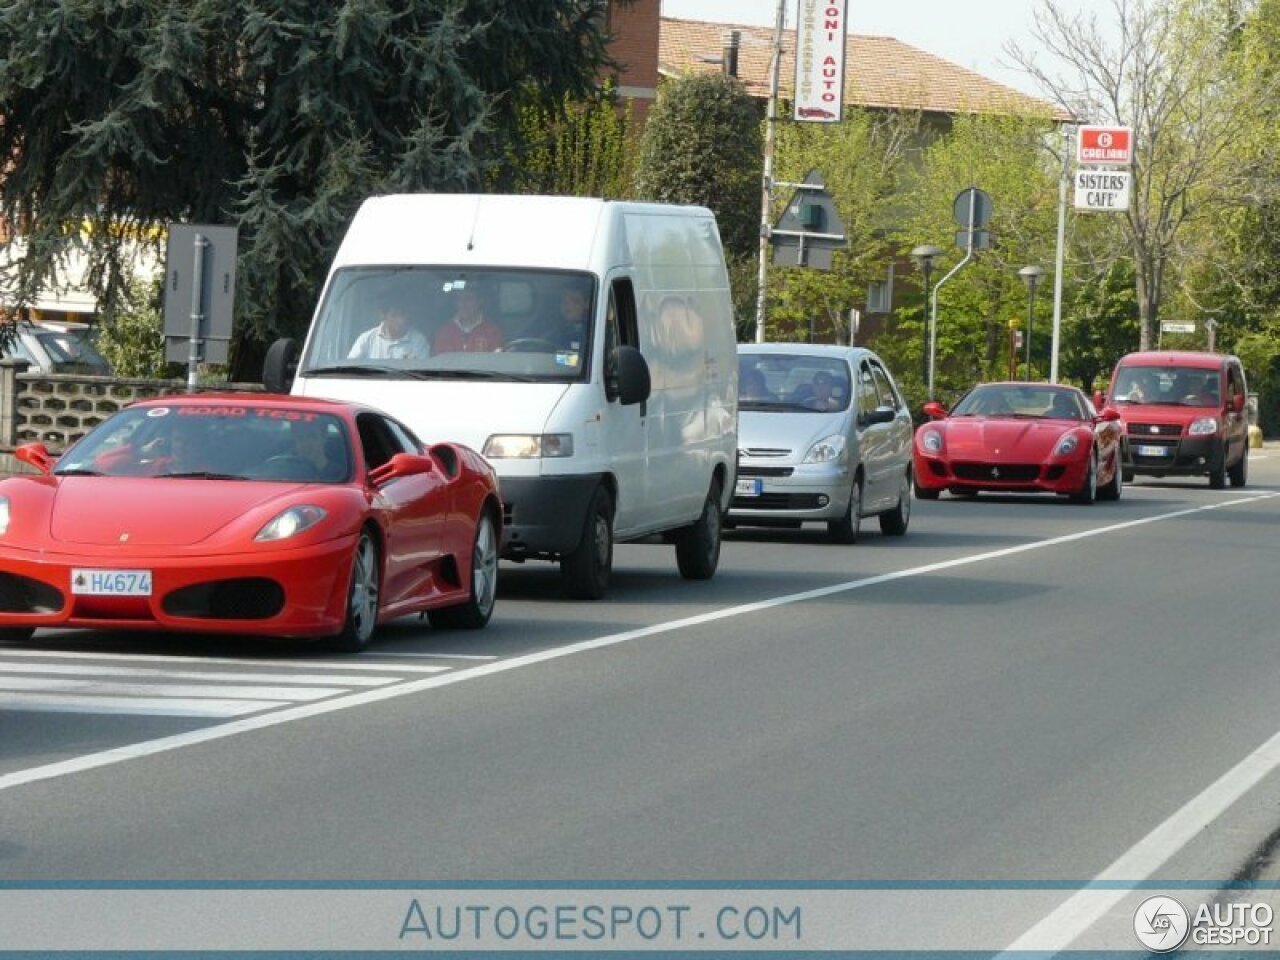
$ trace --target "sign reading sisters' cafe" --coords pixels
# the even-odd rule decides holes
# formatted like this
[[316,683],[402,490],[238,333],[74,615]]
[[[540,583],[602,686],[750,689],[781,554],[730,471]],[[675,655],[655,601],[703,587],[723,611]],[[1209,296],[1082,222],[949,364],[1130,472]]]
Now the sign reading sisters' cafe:
[[793,118],[798,121],[833,123],[841,121],[847,24],[847,0],[799,0],[795,58],[796,62],[794,108]]

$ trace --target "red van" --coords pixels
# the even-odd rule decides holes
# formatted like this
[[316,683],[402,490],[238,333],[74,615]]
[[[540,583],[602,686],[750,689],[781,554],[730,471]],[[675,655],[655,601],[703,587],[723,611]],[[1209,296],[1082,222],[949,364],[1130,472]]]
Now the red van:
[[1247,483],[1248,449],[1245,375],[1240,361],[1235,356],[1197,352],[1155,351],[1128,354],[1117,363],[1106,397],[1095,398],[1119,410],[1126,428],[1123,446],[1124,480],[1138,474],[1153,476],[1208,476],[1210,488],[1223,489],[1229,476],[1233,487],[1242,487]]

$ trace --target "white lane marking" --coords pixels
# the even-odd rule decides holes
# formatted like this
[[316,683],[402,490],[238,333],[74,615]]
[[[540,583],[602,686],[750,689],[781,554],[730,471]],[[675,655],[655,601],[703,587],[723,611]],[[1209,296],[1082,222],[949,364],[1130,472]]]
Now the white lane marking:
[[149,663],[179,663],[197,666],[205,664],[238,665],[273,668],[302,667],[308,669],[331,669],[347,671],[381,671],[386,672],[405,671],[417,673],[437,673],[451,670],[446,666],[414,665],[395,662],[360,661],[355,659],[339,661],[314,661],[303,658],[296,660],[271,660],[267,659],[135,654],[106,652],[86,649],[77,651],[55,651],[14,648],[0,649],[0,658],[35,658],[114,661]]
[[1280,766],[1280,733],[1277,733],[1216,780],[1151,831],[1094,878],[1090,885],[1108,884],[1114,886],[1080,890],[1006,948],[1006,952],[1030,951],[1055,953],[1067,950],[1072,942],[1108,914],[1113,906],[1131,893],[1137,885],[1153,876],[1158,869],[1192,840],[1203,836],[1206,828],[1251,789]]
[[116,714],[203,718],[229,718],[285,706],[284,702],[268,701],[238,700],[149,698],[143,697],[107,697],[24,693],[6,695],[0,702],[0,710],[13,709],[29,712]]
[[26,676],[0,676],[0,709],[7,703],[4,692],[13,691],[97,694],[108,696],[166,696],[182,698],[251,699],[266,699],[290,702],[318,700],[349,692],[343,687],[310,687],[216,684],[135,683]]
[[1280,493],[1267,493],[1150,516],[1061,536],[944,561],[714,611],[540,651],[437,676],[353,694],[320,703],[302,705],[184,733],[128,745],[27,769],[0,775],[0,790],[81,772],[351,708],[381,702],[621,644],[627,642],[796,603],[993,560],[1147,525],[1238,505],[1251,504],[1275,497]]
[[291,684],[342,684],[348,686],[373,687],[395,682],[403,678],[392,676],[355,676],[335,674],[311,674],[265,673],[222,671],[186,671],[89,665],[42,664],[0,661],[0,677],[7,675],[55,675],[104,676],[179,680],[232,681]]
[[451,659],[477,661],[491,661],[499,659],[499,656],[428,653],[421,653],[413,652],[395,653],[383,650],[378,652],[380,656],[389,657]]

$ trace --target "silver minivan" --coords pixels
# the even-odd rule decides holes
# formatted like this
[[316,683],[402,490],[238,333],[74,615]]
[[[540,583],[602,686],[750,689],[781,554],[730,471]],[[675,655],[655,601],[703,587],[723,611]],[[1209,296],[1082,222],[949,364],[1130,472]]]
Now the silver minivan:
[[733,526],[799,526],[806,522],[824,522],[833,541],[850,544],[857,540],[861,517],[877,515],[884,534],[904,535],[910,518],[913,423],[908,408],[886,366],[876,354],[866,348],[807,344],[739,344],[739,460],[737,480],[728,519]]

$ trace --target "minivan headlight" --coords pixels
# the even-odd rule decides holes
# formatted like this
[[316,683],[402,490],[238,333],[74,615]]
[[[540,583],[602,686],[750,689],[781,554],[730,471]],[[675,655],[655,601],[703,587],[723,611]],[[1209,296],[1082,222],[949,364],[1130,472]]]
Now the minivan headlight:
[[560,458],[573,456],[574,447],[572,434],[513,434],[509,435],[491,435],[485,443],[482,452],[485,457],[499,459]]
[[846,452],[846,437],[841,434],[834,434],[820,440],[811,447],[804,458],[803,463],[820,463],[843,462]]
[[1197,436],[1212,435],[1217,433],[1219,429],[1219,420],[1215,417],[1203,417],[1197,419],[1192,422],[1188,430],[1188,435],[1193,436]]
[[1064,436],[1059,440],[1054,452],[1054,456],[1063,456],[1068,455],[1075,451],[1078,445],[1078,439],[1076,435],[1072,433]]
[[254,539],[260,542],[283,540],[299,534],[316,525],[327,515],[322,507],[308,505],[298,505],[286,509],[262,527]]
[[942,451],[943,447],[943,438],[941,432],[934,430],[927,430],[921,434],[921,446],[924,451],[931,453],[938,453]]

